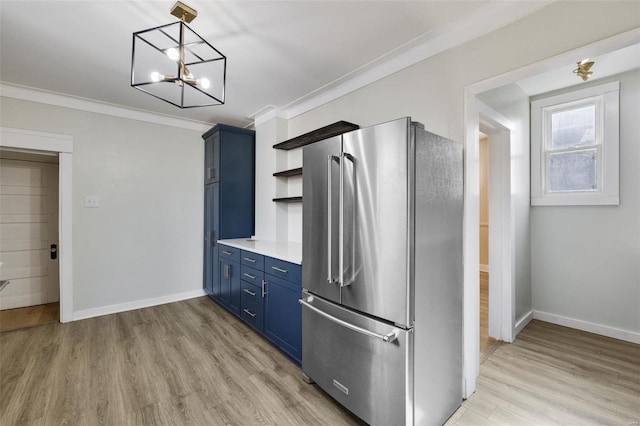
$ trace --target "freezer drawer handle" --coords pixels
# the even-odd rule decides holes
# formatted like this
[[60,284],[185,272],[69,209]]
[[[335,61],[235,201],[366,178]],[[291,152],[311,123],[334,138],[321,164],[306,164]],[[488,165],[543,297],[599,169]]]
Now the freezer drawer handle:
[[313,297],[310,297],[305,300],[303,299],[299,299],[299,303],[304,306],[312,310],[322,316],[345,327],[362,334],[372,337],[380,339],[385,342],[390,343],[394,341],[398,337],[395,331],[393,331],[385,335],[374,332],[357,326],[350,323],[337,318],[317,308],[309,303],[313,300]]

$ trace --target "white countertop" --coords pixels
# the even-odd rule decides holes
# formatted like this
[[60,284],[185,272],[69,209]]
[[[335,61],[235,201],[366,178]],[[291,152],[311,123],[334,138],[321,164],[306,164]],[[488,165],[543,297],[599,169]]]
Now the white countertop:
[[219,243],[240,249],[290,262],[301,265],[302,261],[302,243],[281,241],[259,240],[261,239],[252,240],[245,237],[240,239],[230,239],[218,240]]

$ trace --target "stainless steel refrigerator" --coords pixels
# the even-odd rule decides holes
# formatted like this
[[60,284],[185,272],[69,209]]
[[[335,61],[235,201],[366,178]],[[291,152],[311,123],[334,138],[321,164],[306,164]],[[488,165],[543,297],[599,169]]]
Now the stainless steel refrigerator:
[[373,425],[420,425],[443,424],[462,402],[462,261],[463,157],[461,145],[424,130],[420,124],[404,118],[347,133],[306,146],[303,150],[303,223],[302,368],[307,380],[316,382],[322,389],[364,421]]

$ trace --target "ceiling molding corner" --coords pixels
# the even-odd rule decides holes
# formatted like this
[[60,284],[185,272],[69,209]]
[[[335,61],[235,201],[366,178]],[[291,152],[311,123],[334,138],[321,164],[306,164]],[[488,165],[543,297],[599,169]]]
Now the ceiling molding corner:
[[136,109],[107,103],[89,99],[23,86],[0,82],[0,97],[5,97],[51,105],[122,118],[196,131],[203,132],[211,128],[214,124],[184,119]]
[[263,124],[268,121],[275,118],[282,118],[287,119],[289,118],[286,111],[284,109],[277,107],[273,105],[267,105],[249,117],[254,119],[254,127]]

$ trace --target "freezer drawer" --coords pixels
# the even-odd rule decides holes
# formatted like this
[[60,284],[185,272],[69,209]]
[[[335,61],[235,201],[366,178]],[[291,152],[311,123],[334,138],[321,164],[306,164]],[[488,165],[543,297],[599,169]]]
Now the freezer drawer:
[[413,423],[413,377],[411,370],[413,363],[413,333],[361,315],[303,291],[302,312],[303,340],[302,345],[302,370],[332,397],[370,425],[401,425]]

